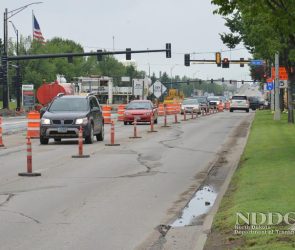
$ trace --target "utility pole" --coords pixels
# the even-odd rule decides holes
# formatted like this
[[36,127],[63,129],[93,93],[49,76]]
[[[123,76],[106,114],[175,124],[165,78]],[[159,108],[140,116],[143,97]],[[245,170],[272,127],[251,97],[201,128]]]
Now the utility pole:
[[9,109],[9,96],[8,79],[8,75],[7,77],[8,71],[8,62],[7,58],[8,54],[8,26],[7,28],[8,11],[6,7],[4,14],[4,38],[3,40],[4,44],[4,48],[1,60],[3,76],[3,80],[2,84],[3,88],[3,108],[5,109]]
[[279,120],[281,119],[280,102],[280,92],[279,75],[279,55],[278,51],[275,55],[275,107],[274,120]]

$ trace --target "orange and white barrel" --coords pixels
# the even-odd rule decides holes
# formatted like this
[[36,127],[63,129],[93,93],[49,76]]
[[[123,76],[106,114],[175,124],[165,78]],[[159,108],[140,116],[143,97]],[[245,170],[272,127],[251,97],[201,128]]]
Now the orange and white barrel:
[[160,116],[164,116],[164,104],[159,104],[158,111],[158,115]]
[[117,120],[120,121],[124,121],[124,114],[126,106],[125,104],[122,104],[118,105],[118,107],[117,113],[118,117]]

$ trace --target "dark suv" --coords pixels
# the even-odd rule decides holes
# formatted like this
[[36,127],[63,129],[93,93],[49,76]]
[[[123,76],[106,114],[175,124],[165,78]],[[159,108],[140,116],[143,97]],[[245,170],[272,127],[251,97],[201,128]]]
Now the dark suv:
[[86,96],[62,95],[55,98],[46,109],[42,116],[40,126],[40,144],[48,144],[49,139],[52,138],[56,141],[61,141],[62,138],[78,138],[78,133],[81,125],[83,129],[83,138],[85,138],[85,142],[91,144],[94,140],[95,135],[98,141],[104,141],[104,122],[100,105],[95,96],[91,95]]

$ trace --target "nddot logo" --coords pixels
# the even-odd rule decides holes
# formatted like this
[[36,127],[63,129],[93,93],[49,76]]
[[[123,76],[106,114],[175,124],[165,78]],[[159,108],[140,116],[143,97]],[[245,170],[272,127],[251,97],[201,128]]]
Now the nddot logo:
[[284,213],[274,212],[263,213],[259,212],[247,212],[245,213],[241,212],[237,212],[236,215],[236,225],[254,225],[252,226],[264,225],[271,226],[284,224],[291,225],[295,225],[295,212],[290,212],[283,214]]

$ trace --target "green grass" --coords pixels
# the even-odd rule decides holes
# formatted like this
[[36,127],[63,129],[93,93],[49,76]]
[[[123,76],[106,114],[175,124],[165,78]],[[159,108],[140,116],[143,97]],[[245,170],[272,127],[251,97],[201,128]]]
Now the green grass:
[[238,249],[295,249],[295,235],[291,236],[281,235],[255,235],[247,234],[242,236],[233,234],[233,231],[236,219],[236,212],[277,212],[286,213],[295,211],[295,126],[287,123],[287,116],[283,115],[281,121],[273,121],[273,115],[268,111],[259,111],[256,114],[245,150],[242,156],[240,164],[232,179],[230,186],[221,203],[219,210],[214,219],[212,231],[222,236],[226,242],[230,239],[239,243],[233,245]]
[[[9,109],[11,110],[15,110],[16,108],[16,102],[9,102]],[[0,108],[3,108],[3,103],[4,102],[0,101]]]

